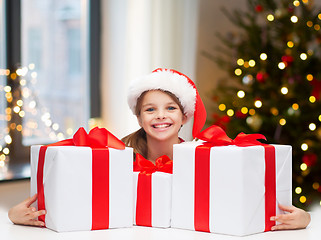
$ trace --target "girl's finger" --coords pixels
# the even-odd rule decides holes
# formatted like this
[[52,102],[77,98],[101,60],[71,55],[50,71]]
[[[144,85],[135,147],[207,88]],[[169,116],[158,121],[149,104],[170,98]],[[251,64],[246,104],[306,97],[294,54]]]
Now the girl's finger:
[[33,195],[33,196],[28,198],[23,201],[24,204],[28,207],[37,200],[37,194]]
[[30,220],[28,225],[36,226],[40,227],[44,227],[45,225],[45,223],[41,221],[37,220]]
[[286,230],[291,229],[290,226],[291,225],[285,224],[278,224],[280,225],[276,225],[271,228],[272,231],[281,230]]
[[31,219],[35,219],[40,216],[43,215],[47,214],[46,213],[46,211],[45,210],[42,210],[38,211],[30,213],[30,217]]
[[287,206],[280,204],[278,204],[279,208],[284,211],[292,213],[290,212],[292,212],[296,209],[295,208],[294,206]]
[[275,216],[273,221],[274,221],[283,222],[281,223],[292,221],[294,218],[293,214],[283,214]]

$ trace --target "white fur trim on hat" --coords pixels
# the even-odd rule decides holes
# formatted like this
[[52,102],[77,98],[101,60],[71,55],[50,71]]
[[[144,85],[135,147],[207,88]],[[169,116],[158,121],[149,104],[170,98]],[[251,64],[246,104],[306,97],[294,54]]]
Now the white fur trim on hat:
[[168,91],[174,94],[179,100],[181,104],[188,119],[194,116],[193,115],[195,110],[196,96],[196,89],[190,84],[188,79],[184,76],[166,69],[162,69],[134,80],[131,84],[128,91],[128,104],[134,115],[138,97],[139,98],[143,92],[150,90],[163,90]]

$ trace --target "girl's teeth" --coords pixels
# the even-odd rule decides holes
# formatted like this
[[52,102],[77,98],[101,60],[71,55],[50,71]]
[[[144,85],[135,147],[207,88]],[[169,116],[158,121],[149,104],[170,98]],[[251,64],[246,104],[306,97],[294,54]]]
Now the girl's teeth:
[[154,125],[155,128],[164,128],[169,126],[169,124],[163,124],[159,125]]

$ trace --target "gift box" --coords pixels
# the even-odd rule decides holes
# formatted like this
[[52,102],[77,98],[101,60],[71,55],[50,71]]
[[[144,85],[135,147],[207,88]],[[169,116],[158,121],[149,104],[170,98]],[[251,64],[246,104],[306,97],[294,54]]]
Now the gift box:
[[134,182],[134,224],[136,225],[152,227],[158,227],[165,228],[170,227],[171,213],[172,177],[172,161],[166,155],[156,160],[155,165],[151,162],[143,158],[141,155],[137,154],[134,166],[133,180]]
[[215,126],[205,133],[205,141],[188,142],[174,145],[173,167],[172,218],[171,227],[209,232],[240,236],[269,231],[275,222],[270,221],[270,217],[283,212],[278,208],[278,204],[291,205],[292,193],[292,147],[287,145],[267,145],[256,141],[257,135],[252,135],[241,134],[234,140],[229,139],[221,129],[217,130]]
[[31,195],[38,194],[37,204],[39,209],[45,209],[48,213],[39,219],[45,221],[46,227],[58,232],[69,231],[106,229],[110,228],[131,227],[133,224],[133,205],[132,201],[133,195],[132,188],[133,180],[132,176],[133,168],[133,153],[131,148],[125,148],[122,142],[109,133],[107,138],[104,133],[102,138],[100,132],[107,133],[102,129],[96,129],[88,134],[87,136],[83,129],[75,134],[73,139],[70,139],[47,146],[31,146]]

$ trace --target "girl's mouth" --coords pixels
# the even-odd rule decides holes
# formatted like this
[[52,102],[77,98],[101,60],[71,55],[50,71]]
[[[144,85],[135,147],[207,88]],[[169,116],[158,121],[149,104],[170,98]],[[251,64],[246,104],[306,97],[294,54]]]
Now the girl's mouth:
[[160,128],[167,128],[171,126],[173,124],[165,123],[163,124],[156,124],[152,125],[152,127],[157,129]]

